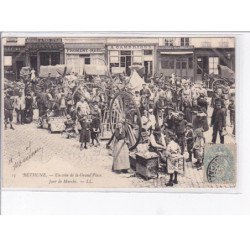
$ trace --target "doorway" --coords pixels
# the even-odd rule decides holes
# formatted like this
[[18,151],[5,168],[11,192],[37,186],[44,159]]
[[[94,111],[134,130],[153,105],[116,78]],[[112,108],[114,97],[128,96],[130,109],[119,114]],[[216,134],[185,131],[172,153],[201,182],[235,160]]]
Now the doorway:
[[33,68],[37,73],[37,56],[30,56],[30,64],[31,70]]
[[130,65],[131,66],[132,64],[131,51],[121,51],[120,63],[120,67],[125,68],[125,72],[129,77],[131,73]]
[[60,64],[60,52],[40,52],[40,65],[46,66],[49,65],[53,65]]
[[19,80],[20,80],[20,71],[22,68],[23,66],[24,68],[24,61],[16,61],[16,79]]
[[187,58],[177,58],[176,61],[176,75],[182,78],[184,77],[188,77],[188,62]]
[[200,81],[204,80],[204,79],[207,73],[208,75],[209,73],[209,69],[208,65],[209,65],[208,61],[208,57],[206,56],[201,56],[203,57],[198,57],[197,60],[197,75],[196,80]]
[[145,73],[146,76],[148,77],[152,76],[152,72],[153,74],[152,69],[153,69],[152,65],[152,61],[144,61]]

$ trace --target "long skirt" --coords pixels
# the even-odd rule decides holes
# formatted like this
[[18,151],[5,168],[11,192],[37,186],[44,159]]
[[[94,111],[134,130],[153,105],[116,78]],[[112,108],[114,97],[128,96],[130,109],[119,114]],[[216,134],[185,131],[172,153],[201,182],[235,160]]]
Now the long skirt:
[[175,172],[175,171],[179,173],[182,173],[183,171],[184,165],[184,163],[183,159],[181,159],[175,160],[170,158],[172,157],[168,157],[167,160],[167,169],[169,174],[171,174]]
[[125,170],[130,169],[129,152],[129,150],[127,144],[123,141],[125,140],[121,140],[117,141],[117,139],[114,144],[113,153],[113,164],[112,169],[113,171],[120,170]]
[[86,129],[83,128],[80,133],[80,137],[79,142],[82,143],[89,142],[90,140],[90,131]]
[[191,123],[192,121],[192,111],[190,107],[186,107],[183,112],[184,114],[184,116],[187,121],[187,122]]
[[204,157],[204,149],[202,148],[194,148],[194,158],[200,161],[202,161]]

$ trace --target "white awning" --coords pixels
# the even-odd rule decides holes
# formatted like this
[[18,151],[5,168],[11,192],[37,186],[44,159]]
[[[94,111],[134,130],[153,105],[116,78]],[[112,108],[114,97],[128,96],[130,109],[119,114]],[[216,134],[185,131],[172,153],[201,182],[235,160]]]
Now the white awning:
[[182,55],[193,54],[193,51],[166,51],[168,52],[164,51],[159,53],[163,54],[176,55]]

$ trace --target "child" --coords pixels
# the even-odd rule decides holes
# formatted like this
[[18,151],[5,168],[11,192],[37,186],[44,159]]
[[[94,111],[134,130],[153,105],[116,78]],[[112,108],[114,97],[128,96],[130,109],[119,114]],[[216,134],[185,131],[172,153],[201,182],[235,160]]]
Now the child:
[[87,122],[87,118],[86,116],[82,116],[78,118],[78,122],[79,120],[81,127],[80,138],[79,142],[80,140],[80,150],[83,150],[83,142],[84,144],[84,148],[87,149],[87,144],[90,140],[90,125],[88,121]]
[[65,131],[67,136],[67,140],[68,139],[73,136],[74,130],[74,126],[75,124],[70,115],[67,115],[67,119],[64,124],[65,124]]
[[185,161],[188,162],[192,162],[192,157],[194,142],[194,135],[192,127],[193,129],[193,127],[191,123],[188,123],[186,126],[186,141],[187,149],[189,156],[189,158]]
[[231,126],[234,126],[235,122],[235,103],[233,98],[232,98],[228,107],[228,109],[230,112],[230,122]]
[[92,127],[90,128],[91,134],[91,138],[93,146],[94,146],[94,141],[98,142],[97,143],[96,147],[97,146],[101,145],[100,144],[98,139],[99,135],[100,131],[101,133],[100,126],[100,118],[98,114],[96,116],[95,114],[93,118],[90,126]]
[[61,96],[59,103],[60,116],[65,116],[67,115],[66,106],[66,101],[65,94],[62,93]]
[[178,114],[178,118],[175,122],[175,130],[177,137],[178,141],[178,145],[179,143],[181,149],[181,153],[182,155],[184,154],[185,146],[185,134],[186,126],[188,122],[184,119],[184,113],[180,112]]
[[[177,175],[178,177],[178,172],[180,172],[183,168],[183,162],[180,161],[183,160],[183,156],[181,154],[181,149],[179,145],[175,142],[175,136],[173,133],[169,133],[170,141],[168,145],[167,146],[166,152],[167,158],[167,165],[168,173],[170,174],[170,178],[168,182],[169,183],[164,184],[167,186],[173,186],[174,184],[178,184]],[[174,176],[174,180],[173,178]]]
[[203,129],[201,128],[199,128],[195,130],[194,145],[194,158],[198,159],[197,160],[195,164],[195,165],[197,168],[197,170],[201,170],[202,168],[202,167],[204,156],[205,139],[203,133]]

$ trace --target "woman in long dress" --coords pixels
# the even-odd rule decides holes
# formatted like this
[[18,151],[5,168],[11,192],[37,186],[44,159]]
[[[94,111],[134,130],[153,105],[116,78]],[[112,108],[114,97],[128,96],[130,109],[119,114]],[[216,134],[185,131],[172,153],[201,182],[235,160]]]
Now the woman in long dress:
[[110,140],[107,145],[108,146],[114,139],[113,154],[113,160],[112,171],[119,173],[124,172],[128,172],[129,168],[130,170],[129,152],[128,145],[127,147],[126,140],[126,136],[124,126],[121,122],[117,124],[117,127],[114,132]]
[[81,126],[80,139],[79,137],[80,146],[80,150],[83,150],[83,145],[84,143],[84,148],[87,149],[87,143],[91,142],[90,141],[90,125],[88,121],[87,122],[87,117],[85,116],[81,116],[77,118],[79,119],[78,120]]

